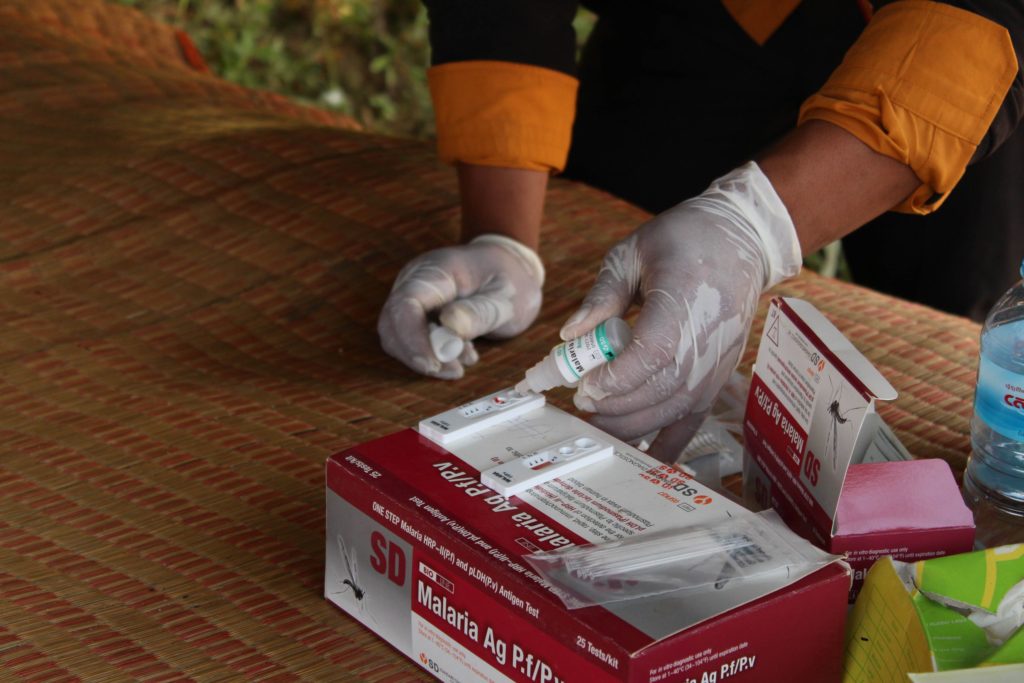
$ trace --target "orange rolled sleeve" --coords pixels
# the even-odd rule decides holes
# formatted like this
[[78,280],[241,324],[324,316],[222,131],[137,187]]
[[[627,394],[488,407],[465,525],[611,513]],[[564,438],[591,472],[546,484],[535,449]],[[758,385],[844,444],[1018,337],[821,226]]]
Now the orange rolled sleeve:
[[957,183],[999,109],[1019,68],[1008,31],[999,24],[967,11],[934,2],[919,0],[904,0],[886,6],[878,12],[822,88],[802,105],[798,122],[814,119],[824,120],[844,128],[874,150],[910,166],[923,184],[895,210],[925,215],[939,207]]
[[446,163],[466,163],[557,172],[565,168],[570,143],[578,83],[575,78],[554,70],[528,65],[497,61],[469,61],[448,63],[433,67],[427,73],[435,111],[439,157]]

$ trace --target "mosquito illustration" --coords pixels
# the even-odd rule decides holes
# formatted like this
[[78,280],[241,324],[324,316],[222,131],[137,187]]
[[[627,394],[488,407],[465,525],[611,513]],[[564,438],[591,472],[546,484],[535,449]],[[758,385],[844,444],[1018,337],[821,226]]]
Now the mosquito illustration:
[[827,409],[830,420],[826,441],[826,459],[831,459],[834,472],[838,466],[838,449],[839,429],[849,421],[849,414],[863,409],[863,406],[850,408],[844,411],[841,406],[843,383],[836,389],[830,376],[829,381],[831,390],[830,395],[831,399]]
[[355,549],[348,550],[343,538],[338,535],[337,540],[339,551],[348,577],[342,581],[343,589],[339,591],[335,591],[334,594],[343,594],[351,591],[352,595],[357,601],[362,602],[365,596],[365,590],[359,585],[358,576],[358,566]]
[[370,596],[360,582],[359,577],[357,557],[355,548],[348,549],[343,538],[339,535],[337,539],[338,548],[347,577],[341,580],[341,590],[331,591],[330,595],[340,595],[351,594],[355,600],[358,610],[357,618],[366,623],[378,624],[371,603]]

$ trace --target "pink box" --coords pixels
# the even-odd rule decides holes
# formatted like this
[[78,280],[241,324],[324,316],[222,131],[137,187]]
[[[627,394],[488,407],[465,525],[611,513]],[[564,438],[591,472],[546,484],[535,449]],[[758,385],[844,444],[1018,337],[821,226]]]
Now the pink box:
[[850,466],[839,502],[835,532],[831,539],[831,551],[846,556],[854,572],[854,591],[850,596],[855,596],[874,561],[887,555],[906,562],[971,551],[974,539],[974,525],[970,510],[964,505],[949,465],[942,459],[857,464]]
[[762,506],[775,508],[791,528],[827,551],[846,555],[855,573],[849,600],[854,600],[867,571],[877,558],[888,555],[906,562],[972,550],[974,535],[973,519],[960,494],[948,464],[940,460],[913,460],[875,411],[877,401],[896,399],[896,391],[832,324],[806,301],[779,297],[772,301],[758,352],[747,405],[744,432],[748,456],[744,480],[745,493]]

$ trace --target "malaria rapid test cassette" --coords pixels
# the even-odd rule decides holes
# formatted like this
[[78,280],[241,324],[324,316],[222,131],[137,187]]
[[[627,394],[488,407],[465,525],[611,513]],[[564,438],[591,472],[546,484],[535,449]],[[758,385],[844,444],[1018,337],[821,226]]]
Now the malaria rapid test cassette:
[[[504,496],[512,496],[539,485],[611,457],[614,451],[611,442],[591,434],[578,433],[539,449],[515,457],[511,460],[481,472],[480,482]],[[491,428],[512,423],[516,418],[544,407],[544,395],[507,388],[419,422],[419,433],[441,445],[449,445]]]
[[508,497],[519,493],[527,489],[590,465],[613,455],[613,448],[611,444],[590,436],[574,436],[562,441],[481,473],[481,483]]
[[545,397],[541,394],[519,392],[509,387],[421,421],[418,429],[421,434],[435,442],[444,445],[466,437],[541,407],[545,404]]

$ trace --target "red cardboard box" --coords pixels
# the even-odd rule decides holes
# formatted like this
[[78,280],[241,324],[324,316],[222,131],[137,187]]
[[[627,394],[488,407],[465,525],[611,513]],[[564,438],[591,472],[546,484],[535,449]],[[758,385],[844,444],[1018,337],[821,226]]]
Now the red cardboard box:
[[748,459],[745,469],[745,492],[766,507],[773,507],[793,530],[831,553],[845,554],[855,573],[850,599],[854,600],[867,571],[876,559],[887,555],[908,562],[972,550],[974,535],[973,519],[960,494],[948,464],[940,460],[914,461],[875,411],[876,401],[896,399],[896,391],[832,324],[806,301],[779,297],[771,302],[758,352],[747,405],[744,430]]
[[704,683],[838,682],[850,571],[844,563],[833,563],[784,588],[766,593],[763,586],[715,591],[684,599],[667,595],[569,611],[521,557],[528,552],[589,542],[597,535],[633,528],[656,528],[688,520],[748,513],[682,474],[615,440],[615,457],[508,499],[479,484],[479,471],[545,440],[556,441],[567,432],[598,433],[589,424],[548,405],[499,429],[468,437],[468,443],[441,446],[410,429],[332,455],[326,464],[327,545],[325,596],[439,679],[450,681],[614,681]]

